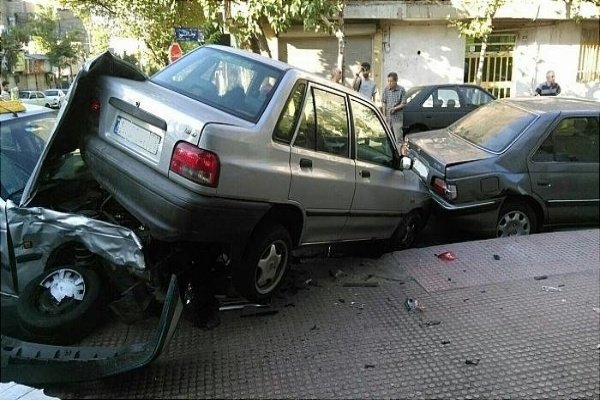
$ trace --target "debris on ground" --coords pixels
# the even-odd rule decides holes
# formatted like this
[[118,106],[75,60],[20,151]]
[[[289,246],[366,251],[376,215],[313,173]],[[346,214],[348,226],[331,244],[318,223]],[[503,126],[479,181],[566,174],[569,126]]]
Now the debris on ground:
[[559,287],[547,286],[542,286],[541,289],[542,291],[549,292],[560,292],[563,290]]
[[423,312],[425,310],[425,306],[419,301],[415,299],[409,298],[407,298],[405,302],[405,306],[408,311],[411,312],[419,311]]
[[342,270],[338,269],[338,270],[334,272],[334,271],[330,269],[329,272],[329,274],[332,278],[337,279],[345,275],[345,274]]
[[493,256],[494,260],[500,260],[501,258],[499,255],[495,254]]
[[452,343],[448,340],[445,340],[441,342],[442,345],[446,345]]
[[346,282],[341,286],[346,287],[378,287],[380,283],[376,282]]
[[293,303],[288,303],[283,306],[285,307],[295,307],[295,304]]
[[534,276],[534,280],[540,281],[538,280],[544,280],[548,278],[548,276],[546,275],[542,275],[538,276]]
[[593,311],[599,314],[600,314],[600,308],[598,307],[593,307]]
[[464,297],[463,302],[466,302],[470,300],[470,298],[465,298]]
[[447,251],[439,254],[436,254],[436,258],[437,257],[440,259],[447,261],[452,261],[456,259],[457,258],[455,254],[451,251]]
[[350,304],[351,307],[354,307],[355,306],[362,310],[363,309],[365,304],[363,303],[352,301]]
[[318,330],[319,329],[317,325],[315,324],[316,325],[312,325],[314,326],[310,328],[311,331],[316,330]]
[[433,321],[428,321],[423,324],[423,325],[428,327],[430,326],[434,326],[442,324],[440,320],[431,320]]
[[465,362],[465,364],[470,365],[478,365],[480,360],[481,359],[467,359]]
[[341,298],[340,298],[337,300],[341,303],[345,303],[345,299]]
[[364,368],[366,369],[371,368],[375,368],[375,365],[373,364],[365,364]]

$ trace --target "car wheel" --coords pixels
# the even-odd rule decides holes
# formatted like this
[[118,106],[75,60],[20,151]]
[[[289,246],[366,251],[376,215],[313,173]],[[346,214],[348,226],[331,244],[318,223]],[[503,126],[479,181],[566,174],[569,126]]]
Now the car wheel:
[[526,203],[518,201],[508,201],[503,206],[499,214],[499,218],[496,227],[496,236],[499,237],[515,236],[528,235],[537,231],[537,218],[535,213],[530,205]]
[[264,301],[269,299],[281,284],[288,271],[292,244],[290,234],[281,224],[269,223],[257,228],[250,240],[240,263],[233,267],[232,278],[234,286],[240,295],[251,301]]
[[46,102],[45,107],[50,108],[51,108],[50,104],[48,102],[47,104]]
[[90,332],[99,318],[99,308],[102,303],[101,280],[95,272],[88,268],[73,266],[64,266],[43,273],[28,283],[19,297],[17,305],[17,313],[21,327],[38,339],[48,343],[65,344],[74,343]]
[[423,225],[423,220],[420,213],[417,210],[413,210],[403,218],[389,241],[389,250],[393,251],[406,249],[410,247],[415,243],[417,236]]

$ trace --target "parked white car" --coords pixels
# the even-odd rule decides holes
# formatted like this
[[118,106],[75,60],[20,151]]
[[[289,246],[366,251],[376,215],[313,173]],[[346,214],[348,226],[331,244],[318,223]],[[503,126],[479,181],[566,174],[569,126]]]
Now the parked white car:
[[19,92],[19,96],[20,100],[24,103],[33,104],[47,107],[51,107],[52,100],[46,97],[44,93],[40,91],[32,91],[24,90]]
[[46,97],[50,102],[50,107],[53,108],[60,108],[62,104],[63,100],[63,99],[66,95],[66,90],[60,89],[48,89],[44,91],[44,93]]

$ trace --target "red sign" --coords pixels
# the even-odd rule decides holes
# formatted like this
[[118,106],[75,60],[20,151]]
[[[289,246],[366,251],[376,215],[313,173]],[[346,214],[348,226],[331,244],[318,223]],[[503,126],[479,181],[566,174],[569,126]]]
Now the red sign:
[[169,47],[168,51],[169,53],[169,62],[171,63],[175,61],[181,57],[182,55],[182,50],[180,46],[177,42],[173,42]]

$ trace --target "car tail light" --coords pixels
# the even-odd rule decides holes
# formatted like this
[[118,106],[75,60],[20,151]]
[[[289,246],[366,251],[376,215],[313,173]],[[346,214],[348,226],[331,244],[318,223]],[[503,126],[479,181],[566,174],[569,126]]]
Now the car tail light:
[[90,102],[90,112],[93,114],[97,115],[100,113],[101,105],[100,101],[96,98],[92,98]]
[[220,164],[218,156],[214,153],[199,148],[191,144],[184,142],[179,142],[176,146],[173,152],[170,165],[170,170],[188,179],[206,186],[215,187],[218,185],[218,181]]
[[455,200],[457,197],[457,189],[456,185],[447,184],[443,179],[435,177],[433,181],[432,185],[435,192],[450,200]]

